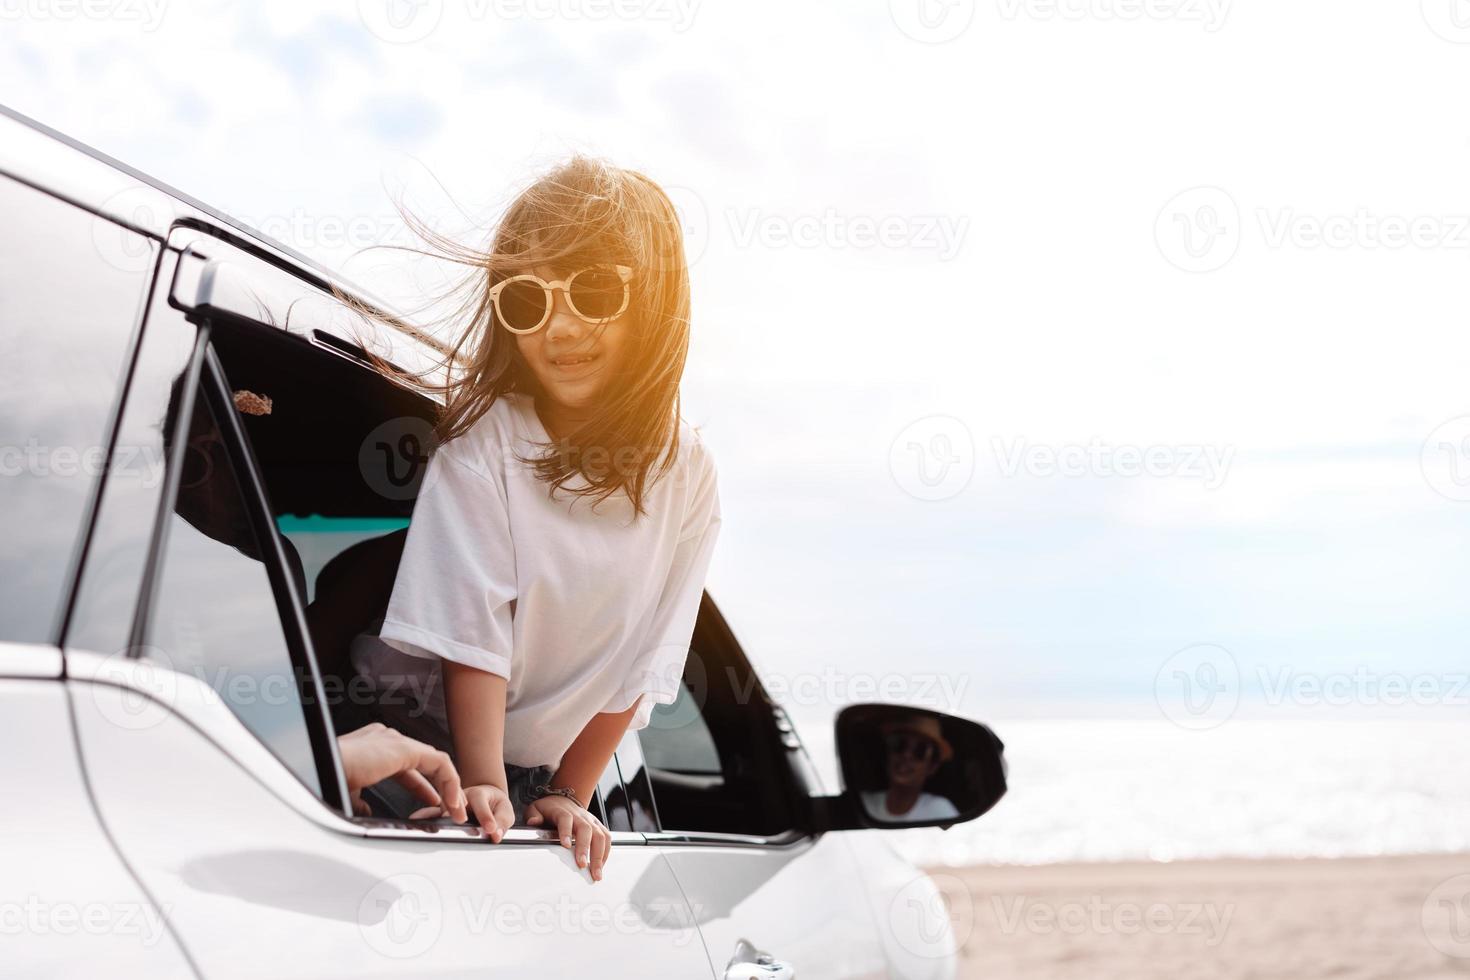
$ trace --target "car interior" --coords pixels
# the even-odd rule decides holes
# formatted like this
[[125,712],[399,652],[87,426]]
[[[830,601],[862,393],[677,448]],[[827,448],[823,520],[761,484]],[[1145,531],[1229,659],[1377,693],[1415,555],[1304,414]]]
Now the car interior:
[[[342,691],[353,675],[347,652],[354,635],[374,627],[386,610],[413,507],[411,494],[384,495],[369,485],[358,457],[367,436],[388,420],[433,419],[435,404],[377,374],[359,348],[335,338],[327,348],[281,329],[217,322],[212,340],[231,389],[266,396],[271,402],[269,414],[240,414],[302,595],[308,599],[307,618],[326,691]],[[639,733],[661,830],[772,836],[794,827],[792,780],[771,775],[788,773],[786,756],[791,750],[777,731],[772,706],[720,614],[706,594],[696,626],[681,704],[657,707],[653,723]],[[328,700],[339,735],[374,720],[372,706],[337,696]],[[682,758],[668,747],[687,742],[695,729],[708,749],[703,758]]]

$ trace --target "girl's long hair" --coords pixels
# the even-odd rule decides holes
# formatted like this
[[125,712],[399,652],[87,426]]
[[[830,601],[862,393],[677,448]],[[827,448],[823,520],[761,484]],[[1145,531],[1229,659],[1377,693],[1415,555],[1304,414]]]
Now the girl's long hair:
[[[542,266],[562,275],[597,262],[631,266],[630,303],[623,320],[628,334],[621,370],[606,380],[594,417],[552,443],[544,455],[519,461],[533,467],[552,495],[559,489],[600,502],[622,490],[629,496],[635,515],[643,515],[646,490],[674,463],[679,449],[680,384],[688,352],[690,312],[689,282],[679,218],[667,194],[645,175],[578,155],[545,174],[518,195],[497,226],[488,252],[454,241],[402,208],[403,217],[426,247],[412,251],[464,267],[465,273],[437,300],[452,337],[440,360],[424,370],[410,371],[373,356],[380,370],[412,388],[443,396],[444,405],[433,428],[438,445],[458,437],[474,425],[500,396],[514,391],[539,396],[540,386],[519,352],[515,336],[498,325],[488,291],[507,277]],[[398,319],[353,303],[363,314],[420,335]]]

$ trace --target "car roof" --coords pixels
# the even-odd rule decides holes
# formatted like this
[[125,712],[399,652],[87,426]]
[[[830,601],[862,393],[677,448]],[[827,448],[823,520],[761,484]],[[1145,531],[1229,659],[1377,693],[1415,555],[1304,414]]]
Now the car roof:
[[264,233],[214,209],[187,194],[116,159],[0,103],[0,173],[164,243],[173,227],[181,221],[211,225],[230,233],[302,276],[325,288],[334,287],[367,306],[390,315],[408,328],[402,330],[372,318],[366,325],[383,348],[395,353],[410,353],[409,361],[436,360],[446,352],[442,342],[415,328],[399,311],[339,274]]

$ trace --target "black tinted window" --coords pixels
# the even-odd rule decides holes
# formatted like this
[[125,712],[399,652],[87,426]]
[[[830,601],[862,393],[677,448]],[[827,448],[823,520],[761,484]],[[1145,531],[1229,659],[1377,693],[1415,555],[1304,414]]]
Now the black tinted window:
[[[7,178],[0,177],[0,386],[0,537],[5,543],[0,552],[0,639],[24,642],[55,641],[60,611],[84,516],[103,466],[107,426],[151,266],[152,242]],[[127,251],[117,251],[119,239],[126,239]]]
[[[244,724],[314,791],[321,792],[301,697],[301,681],[284,634],[273,588],[262,555],[261,536],[231,459],[230,446],[202,390],[196,396],[187,438],[171,440],[166,449],[169,467],[178,471],[179,489],[167,528],[156,597],[148,622],[146,655],[209,684]],[[170,401],[169,419],[176,413],[179,397]]]

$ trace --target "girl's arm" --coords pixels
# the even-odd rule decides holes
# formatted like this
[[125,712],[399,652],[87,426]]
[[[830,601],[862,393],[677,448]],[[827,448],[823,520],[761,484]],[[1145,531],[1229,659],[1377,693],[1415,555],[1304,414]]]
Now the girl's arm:
[[622,713],[597,713],[585,726],[564,755],[561,764],[552,781],[554,788],[571,788],[584,806],[590,801],[600,779],[614,753],[638,707],[636,702]]
[[[552,787],[572,789],[579,802],[589,802],[600,778],[639,706],[636,700],[634,705],[622,712],[596,714],[585,726],[565,753],[552,782]],[[562,796],[552,795],[534,801],[527,810],[527,825],[553,828],[563,846],[573,849],[577,866],[588,870],[594,882],[602,879],[604,866],[610,854],[611,840],[609,832],[589,811]]]
[[448,720],[466,796],[484,831],[497,843],[514,822],[513,811],[507,793],[507,780],[503,758],[503,742],[506,696],[506,678],[450,660],[443,660],[442,664]]

